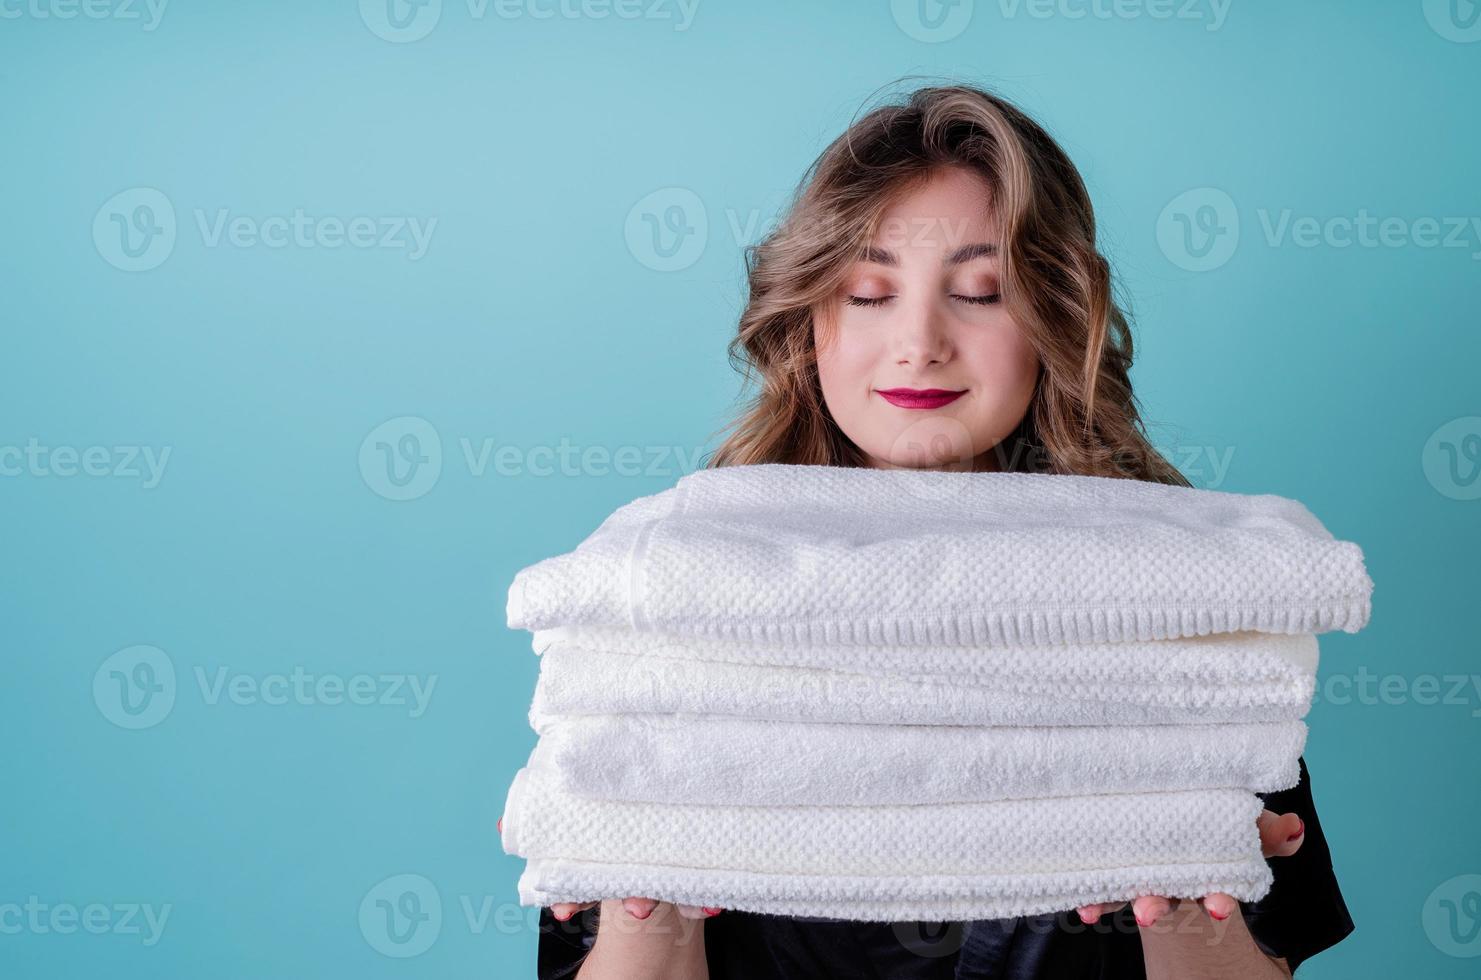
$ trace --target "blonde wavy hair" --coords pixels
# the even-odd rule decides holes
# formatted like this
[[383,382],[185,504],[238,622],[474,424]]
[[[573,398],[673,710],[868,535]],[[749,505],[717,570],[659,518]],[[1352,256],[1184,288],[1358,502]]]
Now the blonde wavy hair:
[[725,430],[730,433],[706,463],[708,467],[771,462],[852,466],[869,465],[862,451],[840,430],[826,409],[819,382],[813,335],[815,311],[832,300],[851,266],[861,256],[894,196],[924,181],[941,166],[964,166],[987,178],[1000,235],[1003,303],[1039,356],[1040,370],[1031,404],[1018,428],[994,449],[1000,470],[1112,476],[1188,486],[1190,482],[1150,445],[1129,379],[1133,345],[1128,320],[1113,300],[1110,265],[1097,250],[1093,208],[1082,179],[1067,155],[1046,131],[1010,102],[977,87],[955,84],[916,89],[902,100],[879,106],[858,119],[830,144],[805,173],[782,222],[745,253],[749,298],[727,350],[731,364],[760,389]]

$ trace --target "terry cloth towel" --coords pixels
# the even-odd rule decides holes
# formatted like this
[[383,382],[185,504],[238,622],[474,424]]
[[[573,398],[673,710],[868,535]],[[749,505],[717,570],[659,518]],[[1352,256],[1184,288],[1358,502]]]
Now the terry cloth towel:
[[1314,674],[1266,688],[1215,687],[1189,682],[1138,689],[1135,685],[1084,685],[1071,691],[1046,685],[1040,690],[1024,691],[986,679],[976,684],[945,675],[926,681],[887,674],[872,675],[801,667],[782,667],[629,655],[577,649],[549,648],[541,657],[539,674],[528,718],[531,726],[542,735],[563,715],[684,713],[734,716],[783,721],[841,722],[878,725],[980,725],[1003,726],[1094,725],[1151,725],[1290,721],[1305,717],[1314,695]]
[[1303,721],[1217,725],[1098,727],[858,726],[677,715],[595,716],[562,718],[539,739],[528,766],[551,775],[564,793],[596,799],[681,804],[785,806],[960,803],[1006,799],[1229,788],[1269,792],[1295,787],[1308,729]]
[[[704,891],[698,904],[744,909],[753,903],[792,898],[808,915],[823,915],[826,902],[842,900],[832,885],[864,889],[854,896],[879,904],[906,901],[891,886],[935,877],[974,880],[975,897],[1017,903],[1052,891],[1061,910],[1137,890],[1185,898],[1220,890],[1246,901],[1265,893],[1270,881],[1255,822],[1263,803],[1253,792],[1231,789],[1081,796],[915,806],[718,806],[616,802],[572,796],[541,769],[528,765],[514,776],[501,820],[504,851],[531,860],[571,861],[645,869],[692,869],[701,873],[688,882]],[[624,880],[619,877],[580,886],[532,882],[530,890],[556,894],[555,901],[638,895],[683,902],[648,878]],[[966,898],[955,888],[935,891],[937,898]],[[1166,877],[1148,881],[1153,867]],[[605,893],[577,894],[600,885]],[[1067,875],[1079,884],[1066,890]]]
[[773,463],[704,469],[682,476],[675,486],[621,506],[571,552],[545,559],[518,572],[508,590],[507,625],[530,630],[572,625],[613,626],[791,643],[1021,645],[1143,640],[1246,630],[1280,633],[1357,632],[1369,618],[1372,585],[1357,544],[1336,540],[1302,503],[1272,494],[1248,495],[1117,478],[1070,475],[899,470]]
[[1233,703],[1298,703],[1310,697],[1319,657],[1319,640],[1314,634],[1275,634],[1246,631],[1161,640],[1026,647],[972,648],[945,646],[839,646],[736,641],[607,627],[560,627],[534,632],[531,645],[539,655],[553,649],[748,665],[807,667],[863,674],[888,675],[927,682],[985,684],[1022,693],[1052,694],[1074,698],[1190,703],[1200,689],[1217,689],[1217,697]]

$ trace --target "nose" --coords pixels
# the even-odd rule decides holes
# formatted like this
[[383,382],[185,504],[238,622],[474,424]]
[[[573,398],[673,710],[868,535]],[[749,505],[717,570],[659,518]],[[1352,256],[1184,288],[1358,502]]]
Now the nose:
[[894,328],[894,350],[898,364],[918,367],[943,362],[951,356],[951,344],[946,319],[935,304],[927,300],[901,310],[901,318]]

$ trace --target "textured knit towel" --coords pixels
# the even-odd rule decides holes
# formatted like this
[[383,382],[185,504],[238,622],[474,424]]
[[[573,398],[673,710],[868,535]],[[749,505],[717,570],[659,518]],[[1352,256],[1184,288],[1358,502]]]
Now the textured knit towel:
[[[531,765],[515,774],[502,817],[503,848],[520,857],[645,868],[639,877],[560,885],[530,881],[527,891],[557,902],[633,895],[688,902],[650,876],[661,869],[692,869],[704,872],[688,878],[699,904],[762,911],[753,904],[790,895],[807,914],[819,915],[828,902],[841,900],[834,885],[855,889],[854,898],[891,904],[892,916],[905,898],[893,886],[935,878],[977,879],[974,897],[1010,903],[1035,900],[1051,889],[1060,910],[1137,889],[1177,897],[1196,897],[1216,889],[1246,901],[1263,895],[1270,882],[1255,821],[1264,804],[1254,793],[1232,789],[1085,796],[931,805],[765,807],[658,804],[593,800],[568,794],[549,774]],[[953,887],[933,892],[935,900],[973,897]],[[1045,876],[1077,875],[1078,887],[1066,889]],[[1156,866],[1169,878],[1148,878],[1148,869]]]
[[784,875],[551,859],[530,859],[517,883],[521,905],[595,901],[632,895],[697,906],[713,906],[774,915],[890,922],[929,921],[969,921],[1057,913],[1088,904],[1128,900],[1143,895],[1195,898],[1222,891],[1243,902],[1265,897],[1274,879],[1269,863],[1256,853],[1235,861],[1145,865],[1112,869],[994,875],[886,876]]
[[550,727],[536,745],[529,767],[551,773],[565,793],[597,799],[684,804],[784,806],[960,803],[1003,799],[1226,788],[1271,792],[1296,786],[1308,726],[1303,722],[1173,726],[1083,727],[872,726],[758,721],[749,719],[669,715],[571,716]]
[[816,643],[1000,645],[1141,640],[1251,629],[1279,633],[1357,631],[1368,621],[1372,585],[1358,545],[1336,539],[1300,502],[1274,495],[1247,495],[1116,478],[1044,474],[943,472],[784,464],[708,468],[685,475],[672,487],[621,506],[571,552],[541,561],[518,572],[508,592],[508,625],[533,630],[562,626],[617,626],[758,640]]
[[528,721],[542,734],[562,715],[692,713],[787,721],[842,722],[877,725],[1150,725],[1293,720],[1305,717],[1314,693],[1314,674],[1265,685],[1210,686],[1190,681],[1157,685],[1071,684],[1025,691],[1010,683],[966,683],[945,674],[929,681],[889,674],[872,675],[830,670],[637,656],[580,649],[549,648],[543,655]]

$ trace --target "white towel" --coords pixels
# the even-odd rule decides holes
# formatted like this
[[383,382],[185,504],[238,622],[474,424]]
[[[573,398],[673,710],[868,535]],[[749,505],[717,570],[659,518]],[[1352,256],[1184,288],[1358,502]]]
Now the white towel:
[[[1078,874],[1078,887],[1053,890],[1059,908],[1069,908],[1131,889],[1176,896],[1193,886],[1257,897],[1269,884],[1255,821],[1264,804],[1251,792],[1233,789],[1102,795],[930,805],[765,807],[658,804],[593,800],[568,794],[551,775],[529,765],[515,774],[501,819],[504,851],[525,858],[626,866],[639,869],[696,869],[689,885],[705,889],[700,904],[742,909],[790,894],[803,914],[828,915],[824,904],[839,897],[829,889],[854,877],[855,897],[896,906],[905,899],[891,885],[945,877],[979,879],[972,896],[951,888],[931,892],[939,900],[972,897],[1010,903],[1042,898],[1047,886],[1038,876]],[[531,881],[527,890],[549,901],[638,896],[684,901],[655,887],[659,882],[642,877],[560,885]],[[1153,865],[1179,877],[1152,882],[1145,875]]]
[[1007,918],[1065,911],[1087,904],[1129,900],[1145,894],[1196,899],[1220,891],[1242,902],[1265,897],[1273,881],[1273,870],[1259,854],[1232,861],[1145,865],[1106,870],[990,875],[944,875],[864,876],[774,875],[678,867],[662,867],[552,859],[529,859],[517,885],[521,904],[529,906],[637,896],[697,906],[713,906],[774,915],[888,922],[930,921],[943,922]]
[[1308,734],[1305,722],[1213,725],[1102,727],[857,726],[678,715],[570,716],[550,726],[536,745],[529,767],[551,774],[564,793],[597,799],[660,803],[757,806],[927,804],[1109,793],[1158,792],[1236,787],[1260,793],[1290,788],[1299,782],[1299,761]]
[[966,683],[948,675],[925,681],[887,674],[869,675],[830,670],[649,657],[554,647],[544,652],[528,721],[541,734],[563,715],[692,713],[776,720],[879,724],[1030,726],[1061,725],[1143,725],[1289,721],[1305,717],[1314,693],[1314,675],[1307,674],[1289,682],[1265,686],[1213,687],[1189,682],[1138,689],[1135,685],[1085,685],[1071,692],[1050,686],[1025,693],[1008,684]]
[[1279,633],[1357,632],[1369,618],[1372,583],[1357,544],[1337,540],[1301,503],[1272,494],[1248,495],[1114,478],[1047,474],[938,472],[785,464],[758,464],[701,470],[682,476],[674,487],[621,506],[572,551],[521,569],[508,590],[508,626],[533,630],[572,625],[611,626],[794,643],[1024,645],[1157,639],[1251,629]]
[[884,674],[923,682],[988,685],[1027,694],[1049,694],[1077,699],[1175,703],[1191,703],[1198,690],[1217,691],[1217,697],[1232,703],[1296,703],[1309,696],[1319,657],[1319,640],[1314,634],[1275,634],[1247,631],[1151,641],[986,648],[946,646],[851,646],[738,641],[667,633],[641,632],[624,627],[560,627],[534,632],[531,647],[541,655],[552,649],[749,665],[820,668],[858,674]]

